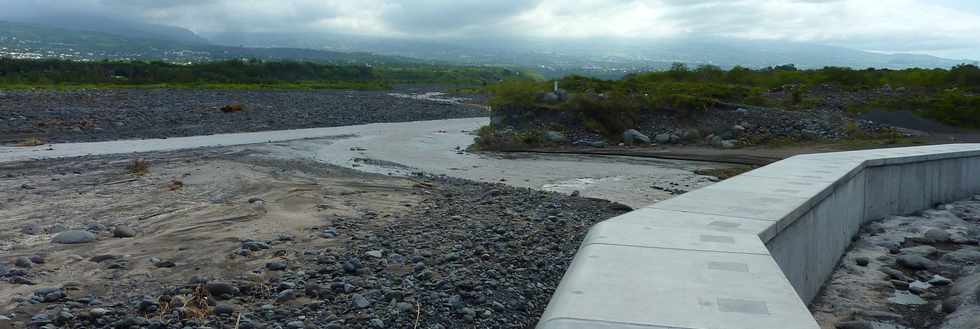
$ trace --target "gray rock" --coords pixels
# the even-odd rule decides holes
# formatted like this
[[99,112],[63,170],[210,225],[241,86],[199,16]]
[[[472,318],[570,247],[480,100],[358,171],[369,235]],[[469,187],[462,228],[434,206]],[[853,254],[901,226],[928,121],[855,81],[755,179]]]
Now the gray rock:
[[596,148],[604,148],[608,147],[609,144],[605,141],[593,141],[595,142],[590,142],[589,141],[588,146]]
[[371,305],[371,301],[362,295],[360,294],[354,294],[351,301],[353,309],[363,309],[368,307]]
[[907,282],[912,280],[906,275],[902,272],[891,268],[884,267],[880,269],[880,271],[888,275],[888,276],[897,280]]
[[286,324],[286,328],[293,329],[301,329],[305,328],[305,323],[302,321],[291,321]]
[[952,280],[949,279],[939,275],[935,275],[926,283],[928,283],[935,286],[946,286],[951,284]]
[[25,225],[21,228],[21,232],[24,234],[29,235],[39,235],[44,233],[44,230],[40,225],[32,223],[33,224],[29,224]]
[[242,244],[242,249],[244,249],[252,251],[258,251],[266,249],[269,249],[270,247],[267,243],[259,241],[255,241],[247,240],[249,241],[244,241]]
[[385,324],[384,323],[381,319],[376,318],[369,320],[369,324],[374,328],[378,328],[380,329],[385,328]]
[[275,271],[282,271],[287,269],[288,268],[288,264],[286,262],[282,261],[275,261],[271,262],[267,262],[266,267],[268,270]]
[[107,230],[107,228],[105,225],[98,223],[91,223],[86,226],[86,230],[96,233],[103,232]]
[[58,234],[52,239],[52,243],[65,244],[75,244],[86,243],[91,242],[96,240],[96,235],[88,231],[82,230],[68,230],[70,231],[65,231]]
[[969,249],[961,249],[948,253],[944,255],[940,258],[940,262],[947,263],[951,263],[959,265],[971,265],[980,264],[980,251]]
[[836,324],[836,329],[873,329],[875,328],[872,323],[865,321],[843,321],[845,322],[840,322]]
[[649,137],[645,135],[634,129],[628,129],[623,134],[623,141],[627,144],[650,144],[651,141]]
[[240,293],[238,288],[233,285],[229,283],[219,282],[212,282],[205,285],[210,294],[216,296],[221,296],[225,295],[234,296],[238,295]]
[[942,301],[941,307],[941,311],[945,313],[952,313],[956,311],[959,307],[963,300],[959,297],[950,297]]
[[380,250],[372,250],[365,253],[368,256],[375,258],[382,258],[383,256],[383,252]]
[[29,259],[32,263],[39,264],[43,264],[46,262],[44,256],[40,255],[33,255],[29,257]]
[[922,256],[916,255],[900,255],[896,260],[897,264],[906,268],[914,270],[925,270],[933,268],[937,265],[934,262]]
[[214,308],[214,313],[218,315],[229,315],[234,314],[236,310],[234,306],[230,304],[224,303],[218,303]]
[[733,140],[724,140],[720,143],[720,147],[724,149],[732,149],[736,147],[736,142]]
[[544,138],[547,142],[556,143],[561,143],[566,141],[566,137],[561,133],[556,131],[548,131],[544,132]]
[[15,267],[27,268],[31,268],[32,267],[32,263],[30,259],[26,257],[17,257],[14,262]]
[[924,245],[919,246],[904,248],[900,249],[900,253],[904,255],[915,255],[923,257],[929,257],[935,255],[940,251],[938,249],[932,246]]
[[944,230],[938,229],[929,229],[924,235],[926,239],[935,243],[944,243],[950,241],[950,233]]
[[135,236],[136,232],[131,228],[127,226],[121,225],[114,227],[113,234],[113,236],[117,238],[129,238]]
[[287,289],[280,292],[276,295],[276,301],[280,303],[288,302],[289,301],[294,300],[297,296],[297,294],[295,290],[291,289]]
[[855,263],[860,266],[865,267],[863,266],[868,266],[870,262],[870,258],[866,257],[859,257],[855,258]]
[[396,310],[400,313],[408,313],[415,312],[415,306],[409,303],[405,302],[400,302],[396,304]]
[[655,136],[654,140],[659,144],[669,144],[671,141],[671,135],[667,133],[663,133]]
[[92,317],[97,318],[101,317],[109,313],[110,313],[110,311],[104,308],[93,308],[89,310],[89,313]]

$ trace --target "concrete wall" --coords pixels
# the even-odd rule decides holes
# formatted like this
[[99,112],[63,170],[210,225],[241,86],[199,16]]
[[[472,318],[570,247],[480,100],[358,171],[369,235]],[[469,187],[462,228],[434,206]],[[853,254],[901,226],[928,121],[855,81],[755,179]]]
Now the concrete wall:
[[590,230],[539,323],[537,328],[671,328],[710,329],[819,328],[805,305],[813,299],[864,222],[895,214],[906,214],[980,193],[980,144],[943,145],[796,156],[722,182],[597,224]]

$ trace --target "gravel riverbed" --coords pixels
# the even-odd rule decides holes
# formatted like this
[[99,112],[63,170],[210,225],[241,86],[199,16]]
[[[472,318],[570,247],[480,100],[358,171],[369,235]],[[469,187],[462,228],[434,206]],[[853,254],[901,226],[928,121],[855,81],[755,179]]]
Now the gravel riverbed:
[[[399,122],[487,116],[486,112],[478,105],[466,104],[483,102],[479,96],[431,94],[440,90],[435,87],[400,87],[390,91],[343,91],[333,90],[311,91],[152,89],[103,89],[68,91],[0,91],[0,144],[16,144],[35,137],[46,143],[97,141],[123,139],[159,138],[241,132],[339,126],[383,122]],[[242,104],[243,111],[227,113],[222,111],[222,107],[233,104]]]
[[106,156],[0,164],[0,201],[0,297],[0,328],[420,328],[528,328],[534,326],[590,225],[630,210],[626,206],[596,199],[434,176],[393,177],[363,173],[308,161],[277,160],[243,147],[224,148],[139,155],[148,163],[145,175],[135,175],[131,156]]
[[908,216],[894,216],[866,225],[842,260],[838,268],[810,308],[823,328],[830,329],[973,329],[980,328],[980,246],[980,195],[971,200],[956,202]]

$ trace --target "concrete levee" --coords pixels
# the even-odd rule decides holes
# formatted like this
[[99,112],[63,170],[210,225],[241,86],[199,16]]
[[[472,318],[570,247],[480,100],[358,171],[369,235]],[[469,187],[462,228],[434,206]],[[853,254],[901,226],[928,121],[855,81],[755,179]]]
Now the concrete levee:
[[560,328],[819,328],[805,306],[816,296],[863,223],[890,215],[911,213],[980,193],[980,144],[953,144],[796,156],[718,183],[597,224],[590,230],[538,325],[541,329]]

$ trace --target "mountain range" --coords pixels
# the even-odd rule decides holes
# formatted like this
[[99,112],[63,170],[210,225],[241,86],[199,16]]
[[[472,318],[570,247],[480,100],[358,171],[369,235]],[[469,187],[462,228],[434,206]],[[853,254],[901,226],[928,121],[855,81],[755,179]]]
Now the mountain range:
[[0,24],[0,55],[19,57],[58,57],[83,60],[114,59],[162,60],[180,62],[243,58],[306,60],[327,62],[362,63],[434,63],[505,66],[532,68],[549,77],[576,74],[613,78],[632,72],[661,69],[678,62],[693,66],[707,64],[728,68],[738,65],[753,68],[790,64],[803,68],[838,66],[858,68],[946,68],[976,61],[951,59],[915,54],[885,54],[819,44],[773,40],[753,40],[722,38],[642,39],[593,38],[589,39],[518,39],[489,37],[472,39],[408,39],[321,33],[256,33],[228,32],[200,35],[183,28],[99,17],[38,17],[9,18]]

